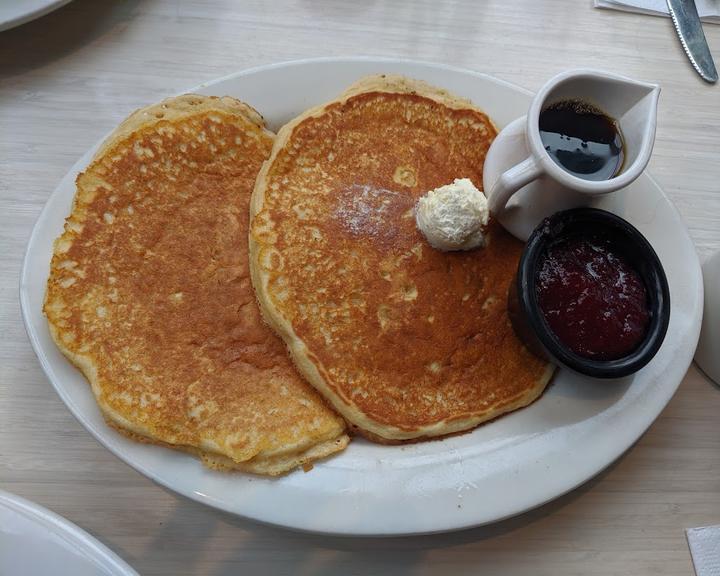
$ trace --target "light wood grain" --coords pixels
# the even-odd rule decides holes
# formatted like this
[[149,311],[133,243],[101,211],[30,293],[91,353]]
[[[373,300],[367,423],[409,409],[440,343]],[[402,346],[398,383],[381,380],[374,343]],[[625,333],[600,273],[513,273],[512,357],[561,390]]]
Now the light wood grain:
[[[489,527],[439,536],[382,540],[315,537],[262,526],[224,515],[165,492],[129,468],[96,443],[64,407],[44,377],[26,339],[18,306],[17,283],[24,247],[36,216],[59,180],[81,154],[134,109],[210,79],[251,66],[304,57],[357,54],[406,57],[453,64],[481,71],[534,90],[553,74],[570,67],[600,67],[662,84],[657,140],[649,170],[676,203],[702,256],[720,247],[720,86],[706,86],[689,66],[668,20],[593,9],[589,1],[537,0],[470,2],[426,0],[301,0],[111,1],[77,0],[51,15],[0,35],[0,431],[0,487],[49,507],[91,532],[145,574],[375,574],[420,575],[478,573],[550,575],[573,574],[693,574],[683,528],[720,522],[720,392],[693,367],[662,416],[628,453],[598,477],[567,496],[527,514]],[[705,25],[706,36],[720,64],[720,26]]]

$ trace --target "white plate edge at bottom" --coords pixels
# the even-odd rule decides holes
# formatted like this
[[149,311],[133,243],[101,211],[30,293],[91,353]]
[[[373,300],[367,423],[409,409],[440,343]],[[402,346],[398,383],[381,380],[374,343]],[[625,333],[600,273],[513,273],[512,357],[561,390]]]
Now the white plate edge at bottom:
[[68,4],[72,0],[51,0],[34,8],[27,12],[19,12],[9,18],[5,15],[6,19],[0,21],[0,32],[12,29],[40,18]]
[[5,506],[33,522],[42,526],[74,547],[81,550],[86,557],[102,568],[114,575],[121,576],[139,576],[139,574],[112,550],[80,527],[55,512],[17,495],[0,489],[0,506]]

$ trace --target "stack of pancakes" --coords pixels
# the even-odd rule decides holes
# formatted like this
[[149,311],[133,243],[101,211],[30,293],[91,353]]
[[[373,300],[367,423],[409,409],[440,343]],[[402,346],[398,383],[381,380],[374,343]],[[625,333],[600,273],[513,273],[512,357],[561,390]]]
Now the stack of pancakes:
[[360,81],[335,101],[306,112],[281,129],[277,138],[265,129],[259,113],[235,99],[185,95],[134,113],[108,138],[77,182],[77,195],[63,234],[56,242],[45,305],[51,332],[62,352],[83,371],[109,424],[136,438],[192,451],[208,465],[276,475],[342,450],[348,442],[346,423],[376,442],[397,442],[458,432],[531,402],[542,392],[553,370],[529,353],[513,334],[506,312],[506,293],[523,246],[492,223],[486,247],[467,253],[440,253],[429,246],[414,226],[414,203],[423,192],[464,176],[480,184],[485,153],[497,132],[489,119],[471,104],[425,84],[397,77],[379,76]]

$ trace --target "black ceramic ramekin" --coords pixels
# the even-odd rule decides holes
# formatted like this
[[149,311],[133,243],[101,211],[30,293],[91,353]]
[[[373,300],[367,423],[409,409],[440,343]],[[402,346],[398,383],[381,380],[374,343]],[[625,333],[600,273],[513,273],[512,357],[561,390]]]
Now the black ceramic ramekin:
[[[532,352],[585,375],[598,378],[617,378],[637,372],[652,359],[660,347],[666,334],[670,316],[670,301],[667,280],[661,264],[653,248],[641,233],[627,221],[607,211],[590,208],[578,208],[557,213],[546,219],[534,230],[527,243],[520,260],[515,281],[511,284],[508,302],[509,314],[515,331]],[[595,360],[580,356],[569,349],[552,331],[538,305],[536,286],[538,267],[549,245],[564,237],[599,234],[609,239],[615,249],[625,257],[630,265],[638,271],[646,287],[650,320],[644,339],[638,347],[626,356],[611,360]]]

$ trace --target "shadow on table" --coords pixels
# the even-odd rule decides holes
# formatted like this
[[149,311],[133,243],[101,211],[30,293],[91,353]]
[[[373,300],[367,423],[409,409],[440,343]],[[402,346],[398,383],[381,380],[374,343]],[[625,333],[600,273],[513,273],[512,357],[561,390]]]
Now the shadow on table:
[[720,392],[720,383],[713,380],[700,366],[695,360],[691,365],[691,367],[694,367],[698,372],[711,387]]
[[35,20],[12,29],[0,32],[0,81],[51,63],[65,57],[103,35],[126,25],[133,17],[136,7],[143,0],[75,0],[57,10]]
[[[186,573],[207,573],[208,563],[215,567],[214,576],[237,573],[241,569],[248,574],[261,572],[267,576],[277,573],[286,573],[289,567],[296,576],[333,576],[360,569],[367,574],[391,574],[395,576],[409,576],[422,570],[423,563],[430,553],[445,550],[452,557],[452,550],[481,541],[509,536],[518,531],[531,528],[534,523],[556,514],[594,488],[624,458],[622,457],[606,470],[575,490],[549,503],[519,516],[486,526],[450,533],[430,535],[386,538],[370,537],[344,537],[310,534],[273,527],[212,510],[192,501],[177,497],[176,506],[147,548],[148,555],[144,558],[126,558],[140,568],[145,560],[158,561],[157,552],[164,549],[173,549],[184,557],[180,561]],[[237,532],[237,541],[229,547],[219,548],[216,532]],[[196,538],[200,525],[207,536],[205,540]],[[192,533],[192,541],[187,540]]]

